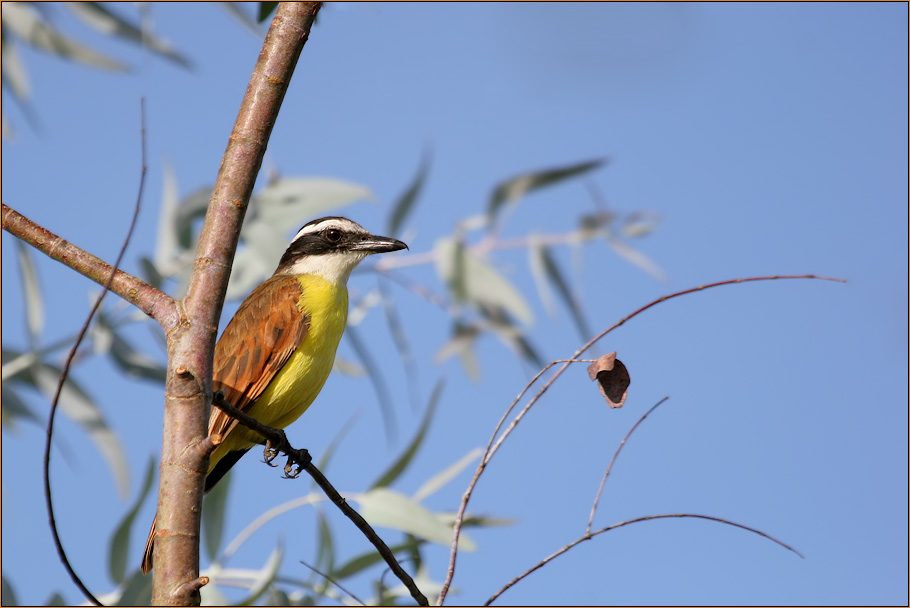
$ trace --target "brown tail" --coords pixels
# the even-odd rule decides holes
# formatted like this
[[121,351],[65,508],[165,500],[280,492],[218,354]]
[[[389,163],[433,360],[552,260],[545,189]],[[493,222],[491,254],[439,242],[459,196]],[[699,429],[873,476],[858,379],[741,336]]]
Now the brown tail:
[[156,531],[157,513],[153,522],[148,537],[141,566],[141,571],[146,574],[153,569],[153,553]]

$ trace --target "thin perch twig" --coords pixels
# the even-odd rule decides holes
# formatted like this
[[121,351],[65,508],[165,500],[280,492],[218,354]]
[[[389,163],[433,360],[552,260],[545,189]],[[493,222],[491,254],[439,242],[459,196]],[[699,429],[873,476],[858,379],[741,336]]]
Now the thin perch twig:
[[277,450],[286,454],[289,459],[284,471],[287,476],[294,477],[301,470],[306,471],[320,487],[334,504],[348,517],[376,548],[393,572],[408,589],[417,603],[422,606],[429,606],[428,601],[408,573],[404,571],[389,548],[357,511],[352,508],[312,462],[306,449],[296,449],[291,446],[282,430],[267,426],[225,401],[223,395],[219,392],[213,396],[213,404],[243,425],[264,437],[268,442],[267,450]]

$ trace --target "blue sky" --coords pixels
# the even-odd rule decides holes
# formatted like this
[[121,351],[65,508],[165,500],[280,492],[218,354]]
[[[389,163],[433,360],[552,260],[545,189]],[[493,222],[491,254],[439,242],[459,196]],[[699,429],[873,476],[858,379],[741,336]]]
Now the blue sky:
[[[526,171],[609,156],[611,163],[588,177],[617,212],[652,211],[662,219],[657,231],[632,243],[667,273],[661,282],[621,259],[604,242],[556,251],[597,330],[664,294],[732,277],[812,273],[846,278],[847,284],[793,280],[726,287],[665,303],[612,334],[599,352],[617,351],[633,377],[625,408],[608,412],[580,367],[557,384],[507,442],[478,487],[470,510],[516,520],[512,526],[470,532],[480,549],[460,556],[452,603],[481,603],[508,580],[583,532],[593,494],[616,445],[644,411],[667,394],[671,400],[646,421],[626,447],[613,474],[596,522],[599,526],[647,514],[688,512],[719,516],[766,531],[801,550],[804,560],[742,530],[691,520],[648,522],[610,533],[580,546],[503,595],[505,604],[907,604],[907,4],[343,4],[325,6],[303,54],[271,139],[264,167],[289,176],[328,176],[365,185],[376,197],[343,212],[378,233],[428,148],[433,158],[425,189],[407,227],[411,253],[426,252],[463,217],[481,213],[496,182]],[[216,5],[153,4],[156,32],[194,61],[191,73],[131,47],[96,36],[58,7],[52,13],[65,30],[134,66],[126,76],[97,71],[24,50],[40,129],[34,132],[3,94],[18,139],[3,142],[3,202],[108,261],[115,257],[131,214],[138,180],[139,97],[146,97],[149,177],[139,226],[123,267],[131,273],[155,245],[165,162],[173,165],[181,196],[212,182],[261,42]],[[530,376],[497,340],[486,338],[478,348],[483,380],[472,385],[456,362],[432,363],[451,326],[445,314],[412,293],[393,288],[417,361],[421,400],[445,377],[439,411],[419,460],[395,487],[406,494],[489,438],[494,423]],[[81,599],[57,560],[47,528],[40,481],[42,428],[24,425],[3,436],[3,571],[23,603],[43,602],[56,589],[71,603]],[[61,417],[52,475],[63,541],[90,589],[111,590],[105,559],[112,530],[127,509],[96,449],[72,423]],[[403,446],[386,442],[370,381],[335,374],[312,409],[289,432],[293,442],[320,454],[354,414],[358,415],[327,472],[341,491],[363,491]],[[120,375],[101,357],[77,370],[126,448],[134,497],[146,462],[161,446],[161,389]],[[529,195],[510,215],[503,236],[570,231],[593,207],[584,179]],[[309,492],[308,482],[287,482],[249,456],[235,468],[227,538],[270,507]],[[497,255],[499,266],[527,295],[536,319],[528,333],[546,360],[568,356],[581,343],[565,309],[549,317],[537,295],[524,252]],[[88,310],[93,284],[57,264],[37,260],[48,315],[42,345],[72,333]],[[281,538],[286,552],[284,572],[298,573],[297,559],[313,561],[315,526],[312,509],[298,509],[271,523],[230,564],[258,568]],[[409,437],[418,424],[383,316],[375,309],[360,328],[393,388],[399,438]],[[27,348],[21,287],[12,237],[3,233],[3,345]],[[466,472],[426,502],[433,510],[455,509],[468,478]],[[340,554],[351,557],[367,548],[333,513]],[[426,554],[431,577],[443,578],[448,551],[434,546]],[[133,339],[161,358],[152,324],[131,329]],[[154,506],[148,500],[133,535],[135,565]],[[443,290],[431,265],[406,269],[409,278]],[[354,276],[351,293],[368,292],[376,278]],[[343,340],[338,356],[355,359]]]

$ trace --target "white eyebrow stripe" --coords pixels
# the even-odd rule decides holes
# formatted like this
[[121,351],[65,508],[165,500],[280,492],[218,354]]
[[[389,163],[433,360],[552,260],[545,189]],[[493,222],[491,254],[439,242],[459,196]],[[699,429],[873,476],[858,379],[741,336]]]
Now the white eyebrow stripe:
[[291,242],[297,241],[303,235],[317,233],[331,227],[347,232],[362,233],[366,234],[368,232],[358,224],[350,220],[343,218],[332,218],[305,225],[294,237]]

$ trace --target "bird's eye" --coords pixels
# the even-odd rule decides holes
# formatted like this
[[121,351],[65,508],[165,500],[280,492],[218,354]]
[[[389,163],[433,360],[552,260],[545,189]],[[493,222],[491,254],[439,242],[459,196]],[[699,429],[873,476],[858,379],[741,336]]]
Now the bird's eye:
[[325,230],[324,234],[326,239],[332,243],[336,243],[341,240],[342,234],[340,230],[331,228],[326,230]]

